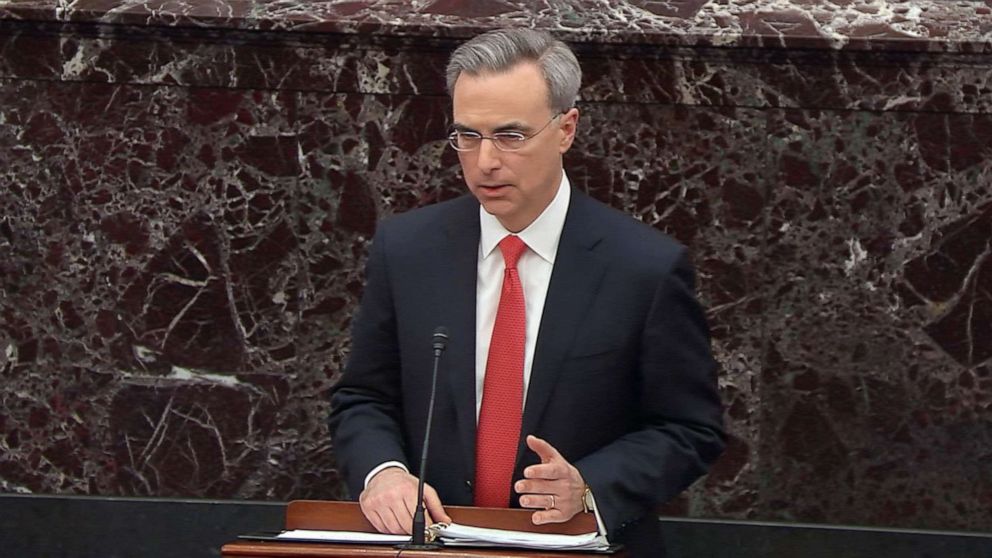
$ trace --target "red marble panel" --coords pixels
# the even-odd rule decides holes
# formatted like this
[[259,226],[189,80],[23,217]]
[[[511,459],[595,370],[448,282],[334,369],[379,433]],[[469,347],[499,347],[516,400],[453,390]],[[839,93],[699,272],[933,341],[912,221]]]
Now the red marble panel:
[[[761,370],[761,475],[765,478],[759,507],[773,517],[811,521],[924,527],[985,529],[981,514],[992,491],[992,478],[983,472],[992,446],[992,381],[983,383],[992,337],[983,329],[990,302],[982,293],[989,238],[987,212],[992,198],[989,142],[975,143],[961,154],[949,149],[931,158],[921,157],[934,131],[916,126],[927,114],[778,112],[771,128],[777,178],[768,215],[768,305],[764,325],[768,346]],[[982,135],[989,116],[943,115],[943,126]],[[915,174],[915,183],[904,180],[907,173]]]

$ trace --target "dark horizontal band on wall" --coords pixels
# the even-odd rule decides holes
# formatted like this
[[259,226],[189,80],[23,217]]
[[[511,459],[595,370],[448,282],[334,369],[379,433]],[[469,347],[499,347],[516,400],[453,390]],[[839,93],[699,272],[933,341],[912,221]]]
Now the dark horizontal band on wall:
[[201,558],[220,556],[219,548],[242,533],[277,530],[283,525],[285,505],[281,503],[187,499],[123,498],[6,494],[0,497],[0,554],[12,557],[82,558],[93,557],[115,558],[120,557],[164,558],[168,557]]
[[[277,530],[282,526],[285,504],[251,501],[28,495],[0,494],[0,546],[4,556],[64,558],[102,557],[194,558],[219,556],[219,547],[242,533]],[[662,518],[670,558],[795,558],[903,558],[992,556],[992,534],[781,523]]]

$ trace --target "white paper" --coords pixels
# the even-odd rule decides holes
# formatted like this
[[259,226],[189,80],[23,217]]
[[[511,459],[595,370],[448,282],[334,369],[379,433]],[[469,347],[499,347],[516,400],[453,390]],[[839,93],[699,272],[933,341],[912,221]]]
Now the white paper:
[[277,535],[276,539],[295,540],[317,540],[331,542],[363,543],[374,544],[397,544],[410,542],[410,535],[397,535],[377,533],[346,531],[302,530],[288,530]]

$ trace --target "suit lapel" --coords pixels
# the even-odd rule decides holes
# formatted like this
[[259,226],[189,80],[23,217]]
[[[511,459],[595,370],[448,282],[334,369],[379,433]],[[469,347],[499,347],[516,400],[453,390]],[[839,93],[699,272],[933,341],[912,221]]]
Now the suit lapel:
[[[589,214],[592,203],[585,195],[573,190],[549,286],[538,335],[522,423],[522,434],[535,432],[561,372],[561,364],[582,324],[591,301],[596,293],[606,268],[605,262],[594,250],[604,235]],[[517,464],[528,449],[522,435],[518,453]]]
[[437,267],[446,271],[445,276],[438,278],[437,284],[442,286],[437,295],[439,315],[442,322],[449,330],[451,340],[445,356],[446,361],[443,370],[451,391],[457,418],[456,431],[470,475],[475,467],[476,405],[475,353],[476,341],[476,286],[480,230],[479,221],[479,206],[474,197],[467,196],[457,201],[444,228],[446,249],[437,254],[446,263]]

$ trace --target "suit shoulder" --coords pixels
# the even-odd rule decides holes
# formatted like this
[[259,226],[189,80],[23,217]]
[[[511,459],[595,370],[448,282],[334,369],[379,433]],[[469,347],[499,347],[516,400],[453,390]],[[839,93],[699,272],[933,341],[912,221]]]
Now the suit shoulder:
[[602,224],[604,242],[608,243],[608,252],[617,259],[623,259],[635,264],[668,268],[687,252],[686,247],[672,237],[624,212],[584,195],[587,201],[589,210],[597,221]]
[[403,238],[419,238],[421,234],[437,230],[439,226],[444,226],[455,221],[469,219],[478,212],[478,203],[475,198],[470,195],[463,195],[453,199],[416,208],[405,212],[392,215],[382,220],[377,227],[377,235],[387,234],[391,236],[399,235]]

